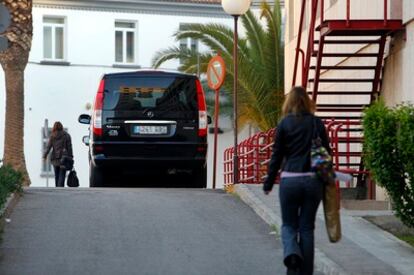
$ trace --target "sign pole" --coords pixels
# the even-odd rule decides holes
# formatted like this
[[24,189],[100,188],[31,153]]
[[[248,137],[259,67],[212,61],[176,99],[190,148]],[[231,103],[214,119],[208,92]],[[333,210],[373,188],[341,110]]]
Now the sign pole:
[[212,188],[215,189],[216,187],[216,178],[217,160],[217,156],[218,136],[218,130],[219,110],[219,90],[215,90],[215,111],[214,116],[215,120],[214,131],[214,147],[213,166],[213,184]]
[[211,59],[208,65],[207,71],[207,75],[208,85],[211,89],[215,91],[215,105],[214,118],[215,122],[214,129],[214,143],[213,164],[213,182],[212,188],[215,189],[216,187],[217,160],[218,133],[219,111],[219,91],[224,82],[226,74],[226,69],[225,64],[223,58],[218,55]]

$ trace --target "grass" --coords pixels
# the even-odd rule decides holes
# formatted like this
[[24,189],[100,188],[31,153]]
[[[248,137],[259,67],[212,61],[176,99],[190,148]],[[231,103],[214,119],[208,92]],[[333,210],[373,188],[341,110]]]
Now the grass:
[[397,236],[400,240],[404,241],[414,247],[414,235],[396,235],[396,238]]
[[229,193],[236,198],[241,200],[241,198],[239,194],[235,192],[231,192],[233,193]]
[[383,216],[368,216],[364,218],[377,226],[383,230],[390,233],[401,240],[414,247],[414,228],[410,228],[403,224],[396,216],[385,215]]
[[280,236],[279,227],[277,225],[273,224],[271,225],[270,226],[271,230],[270,234],[274,235],[277,240],[281,239],[280,238]]

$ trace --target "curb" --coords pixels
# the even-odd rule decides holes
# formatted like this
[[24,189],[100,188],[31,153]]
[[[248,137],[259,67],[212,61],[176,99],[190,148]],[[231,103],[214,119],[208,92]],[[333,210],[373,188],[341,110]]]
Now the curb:
[[[256,195],[251,192],[242,184],[239,184],[234,187],[234,193],[239,195],[240,199],[252,208],[266,223],[270,225],[276,225],[279,229],[282,224],[281,218],[277,215],[259,199]],[[341,267],[333,261],[325,254],[317,248],[315,248],[315,269],[318,271],[328,275],[344,275],[349,274]]]
[[10,216],[12,211],[17,204],[19,200],[22,195],[15,192],[15,193],[10,194],[3,208],[1,209],[0,210],[0,228],[3,228],[6,222],[6,219]]

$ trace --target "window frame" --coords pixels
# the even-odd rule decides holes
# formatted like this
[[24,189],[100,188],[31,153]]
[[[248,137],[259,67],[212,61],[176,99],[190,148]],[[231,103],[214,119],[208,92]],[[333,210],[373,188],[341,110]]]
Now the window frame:
[[[66,51],[67,31],[67,19],[65,16],[47,15],[43,15],[42,20],[42,30],[43,42],[42,40],[43,46],[43,51],[42,56],[43,60],[48,61],[57,61],[62,62],[66,61],[66,57],[67,55]],[[61,58],[56,58],[56,30],[59,26],[63,29],[62,46],[63,47],[62,52],[63,57]],[[51,29],[51,58],[46,57],[45,54],[45,32],[44,28],[46,27],[50,27]],[[64,23],[47,23],[43,21],[46,19],[62,19]]]
[[[113,34],[114,40],[114,64],[119,65],[133,65],[137,64],[138,56],[138,21],[134,20],[115,20],[114,23],[114,30]],[[127,33],[129,32],[133,33],[133,48],[132,46],[133,54],[133,61],[131,62],[127,62]],[[116,32],[118,31],[122,32],[122,61],[117,61],[116,56],[116,49],[117,51],[116,42]],[[116,25],[117,23],[123,23],[134,24],[134,28],[118,27]]]
[[[195,48],[196,52],[200,53],[199,48],[199,39],[185,38],[186,39],[181,39],[179,40],[179,44],[180,50],[183,46],[191,50],[193,45],[195,45]],[[179,25],[179,29],[180,31],[185,30],[186,26],[193,23],[180,23]],[[180,57],[179,62],[180,65],[184,64],[183,63],[183,61]]]
[[41,138],[42,136],[41,143],[41,153],[42,157],[41,168],[41,172],[40,176],[43,178],[52,178],[54,177],[54,173],[50,159],[50,156],[47,157],[46,161],[43,160],[43,155],[47,147],[52,130],[52,127],[48,127],[48,134],[46,137],[45,133],[45,129],[44,125],[41,129]]

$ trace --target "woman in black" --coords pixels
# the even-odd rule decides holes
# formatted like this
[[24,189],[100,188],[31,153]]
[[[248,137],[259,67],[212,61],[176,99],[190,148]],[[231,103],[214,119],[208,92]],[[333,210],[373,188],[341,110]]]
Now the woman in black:
[[318,117],[314,116],[315,106],[313,102],[302,87],[294,87],[287,96],[282,109],[284,117],[280,122],[277,127],[272,156],[268,169],[268,174],[263,187],[265,194],[269,194],[273,187],[277,174],[281,170],[280,179],[281,177],[279,194],[282,213],[282,240],[284,248],[284,262],[288,269],[288,274],[295,274],[312,275],[314,263],[314,232],[316,212],[322,197],[323,188],[322,183],[311,170],[310,161],[310,153],[313,136],[316,130],[322,140],[322,145],[331,152],[324,124]]
[[46,150],[43,156],[44,160],[46,159],[49,152],[53,149],[51,153],[51,162],[54,168],[55,177],[55,181],[56,187],[64,187],[65,180],[66,176],[66,167],[62,162],[62,158],[73,158],[73,153],[72,149],[71,138],[69,134],[63,129],[63,125],[59,122],[55,122],[52,131]]

